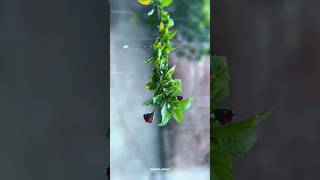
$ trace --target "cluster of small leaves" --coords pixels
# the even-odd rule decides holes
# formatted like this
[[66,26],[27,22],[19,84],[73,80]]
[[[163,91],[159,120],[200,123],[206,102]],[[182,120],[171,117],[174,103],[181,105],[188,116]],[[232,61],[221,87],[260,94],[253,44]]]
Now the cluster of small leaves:
[[172,0],[138,0],[139,3],[146,6],[150,6],[153,8],[149,11],[148,16],[156,16],[158,21],[157,32],[158,30],[158,36],[155,41],[153,45],[153,51],[151,57],[144,61],[147,64],[152,64],[152,74],[150,78],[150,82],[145,86],[148,91],[154,91],[154,96],[144,102],[144,106],[151,106],[155,108],[151,113],[144,114],[144,118],[146,122],[151,123],[153,119],[154,114],[157,110],[161,110],[161,122],[158,126],[165,126],[171,119],[175,119],[180,124],[183,120],[183,114],[190,106],[191,102],[194,98],[185,98],[185,99],[181,96],[182,90],[182,83],[180,79],[173,79],[172,76],[175,70],[175,66],[169,67],[169,53],[174,49],[171,45],[171,41],[175,36],[177,32],[171,30],[174,25],[174,20],[170,16],[167,11],[163,9],[168,6],[172,3]]
[[228,96],[229,92],[229,70],[225,58],[221,57],[215,56],[211,63],[211,103],[211,108],[210,106],[211,116],[210,118],[211,122],[211,131],[210,135],[211,141],[210,155],[211,173],[211,180],[233,180],[232,171],[232,158],[235,156],[241,155],[249,151],[254,144],[256,140],[256,135],[253,129],[257,124],[267,117],[270,113],[270,111],[265,112],[261,113],[256,116],[239,122],[226,125],[222,124],[220,119],[213,113],[220,109],[219,104]]

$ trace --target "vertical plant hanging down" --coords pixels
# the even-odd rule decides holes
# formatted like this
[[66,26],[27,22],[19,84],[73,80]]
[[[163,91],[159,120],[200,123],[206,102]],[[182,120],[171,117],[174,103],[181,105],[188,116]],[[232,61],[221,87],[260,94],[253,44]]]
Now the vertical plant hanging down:
[[155,16],[156,20],[158,35],[152,47],[153,51],[151,57],[144,61],[147,64],[152,64],[152,73],[150,77],[150,82],[145,86],[148,91],[154,91],[153,97],[148,99],[144,103],[145,106],[151,106],[154,108],[152,112],[143,115],[144,119],[147,123],[151,123],[153,119],[154,115],[157,110],[161,110],[161,121],[159,126],[165,126],[171,119],[175,119],[179,123],[183,122],[183,117],[184,111],[188,110],[193,99],[194,98],[184,98],[181,96],[182,90],[182,83],[180,79],[173,79],[172,76],[175,70],[175,66],[169,67],[169,53],[174,49],[171,45],[171,41],[175,36],[177,32],[171,30],[174,25],[174,20],[170,16],[167,11],[164,10],[164,8],[170,5],[173,0],[137,0],[142,5],[147,6],[151,8],[148,14],[149,18]]
[[231,123],[234,115],[230,109],[221,106],[221,104],[229,94],[229,69],[226,60],[222,57],[214,56],[212,61],[210,71],[211,77],[210,108],[211,114],[210,121],[211,119],[210,137],[211,141],[210,156],[210,180],[233,180],[232,167],[232,158],[236,156],[241,155],[249,151],[256,141],[256,134],[254,130],[254,127],[269,115],[272,111],[267,111],[259,114],[251,118],[235,123]]

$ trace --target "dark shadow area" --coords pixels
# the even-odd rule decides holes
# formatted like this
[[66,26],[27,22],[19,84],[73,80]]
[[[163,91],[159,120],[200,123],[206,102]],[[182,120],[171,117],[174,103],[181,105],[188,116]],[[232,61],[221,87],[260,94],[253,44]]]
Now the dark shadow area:
[[216,0],[213,21],[213,47],[215,54],[226,56],[231,67],[231,95],[228,99],[229,103],[234,109],[238,118],[246,117],[269,108],[273,108],[273,114],[258,127],[258,139],[257,143],[250,153],[245,156],[236,159],[234,166],[235,180],[314,180],[320,178],[318,171],[320,167],[319,161],[320,157],[320,123],[319,119],[320,113],[320,87],[319,83],[320,71],[320,50],[320,25],[319,21],[320,13],[320,1],[287,0],[267,1],[257,0],[231,1]]
[[11,180],[56,180],[60,179],[73,180],[106,179],[103,172],[106,164],[106,142],[104,133],[107,128],[108,109],[107,66],[106,60],[107,56],[107,37],[108,33],[106,10],[106,1],[72,0],[67,1],[59,0],[54,1],[42,0],[25,1],[21,0],[8,0],[0,2],[0,129],[0,179]]

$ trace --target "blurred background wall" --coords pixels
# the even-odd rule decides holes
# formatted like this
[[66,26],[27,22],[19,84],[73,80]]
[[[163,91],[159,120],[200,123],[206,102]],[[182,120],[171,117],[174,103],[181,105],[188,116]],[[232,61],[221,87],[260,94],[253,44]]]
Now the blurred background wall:
[[104,132],[107,128],[107,104],[106,43],[107,31],[106,6],[105,1],[73,0],[66,1],[62,0],[51,1],[45,0],[1,0],[0,5],[0,141],[0,179],[7,180],[87,180],[91,179],[98,180],[106,179],[103,172],[107,156]]
[[243,157],[237,158],[234,164],[235,180],[311,180],[320,179],[318,171],[320,167],[320,123],[319,119],[320,113],[320,87],[319,83],[320,71],[320,25],[319,21],[320,13],[320,1],[286,0],[247,0],[241,1],[215,0],[213,22],[213,49],[215,54],[226,56],[231,67],[231,95],[226,103],[231,105],[239,119],[250,116],[268,108],[273,108],[273,114],[258,127],[258,141],[251,152]]

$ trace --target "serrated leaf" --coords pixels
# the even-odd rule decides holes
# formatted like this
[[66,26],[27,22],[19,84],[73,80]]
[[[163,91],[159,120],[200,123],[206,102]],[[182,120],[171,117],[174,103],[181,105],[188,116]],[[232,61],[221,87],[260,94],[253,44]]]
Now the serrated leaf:
[[232,180],[232,161],[231,156],[226,149],[222,146],[218,144],[213,144],[212,148],[211,146],[210,159],[210,180]]
[[164,7],[168,6],[174,1],[172,0],[160,0],[161,6]]
[[159,126],[164,126],[170,121],[171,117],[171,115],[167,107],[167,105],[165,102],[161,109],[161,118],[162,116],[161,123],[160,122]]

